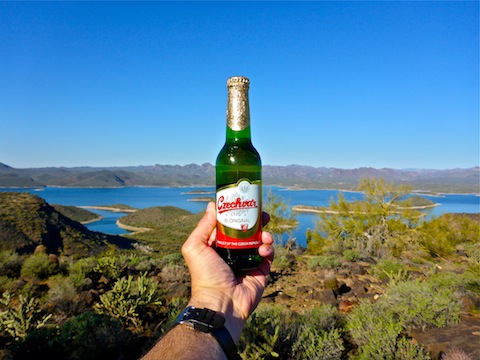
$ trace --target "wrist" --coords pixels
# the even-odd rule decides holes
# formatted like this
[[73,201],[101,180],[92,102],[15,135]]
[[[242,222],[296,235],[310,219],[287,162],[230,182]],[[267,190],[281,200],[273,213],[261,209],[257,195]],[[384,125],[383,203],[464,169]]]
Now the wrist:
[[233,303],[229,297],[225,296],[212,296],[210,293],[208,297],[201,294],[193,294],[187,306],[192,306],[198,308],[207,308],[221,314],[225,319],[225,323],[224,325],[230,334],[236,345],[238,345],[241,334],[245,324],[245,320],[235,313],[233,306]]

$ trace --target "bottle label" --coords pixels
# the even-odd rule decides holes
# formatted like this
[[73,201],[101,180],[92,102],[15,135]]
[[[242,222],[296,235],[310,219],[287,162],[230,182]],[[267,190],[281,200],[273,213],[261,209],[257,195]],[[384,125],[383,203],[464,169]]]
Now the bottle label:
[[258,248],[261,244],[261,181],[250,182],[248,179],[240,179],[237,183],[222,188],[218,190],[216,195],[217,217],[217,228],[216,243],[217,247],[236,249]]

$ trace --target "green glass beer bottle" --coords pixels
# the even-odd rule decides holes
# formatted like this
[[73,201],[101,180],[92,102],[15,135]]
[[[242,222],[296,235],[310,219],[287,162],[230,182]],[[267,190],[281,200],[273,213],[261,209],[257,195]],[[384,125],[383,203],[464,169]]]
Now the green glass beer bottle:
[[261,237],[262,229],[262,195],[261,172],[261,159],[259,154],[252,144],[251,139],[249,101],[248,95],[249,81],[246,77],[236,76],[227,80],[228,97],[227,112],[226,141],[216,160],[216,203],[217,219],[216,250],[219,254],[234,270],[239,271],[251,269],[258,267],[262,260],[258,252],[258,248],[262,243]]

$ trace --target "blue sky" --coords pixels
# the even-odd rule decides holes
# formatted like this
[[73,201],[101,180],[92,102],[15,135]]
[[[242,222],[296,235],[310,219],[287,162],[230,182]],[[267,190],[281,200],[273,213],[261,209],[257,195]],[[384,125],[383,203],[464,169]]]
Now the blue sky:
[[267,165],[295,164],[347,168],[368,166],[379,168],[465,168],[479,165],[479,2],[340,2],[0,2],[0,162],[19,168],[53,166],[108,166],[205,163],[214,163],[225,136],[226,79],[234,75],[248,76],[251,82],[250,98],[253,142]]

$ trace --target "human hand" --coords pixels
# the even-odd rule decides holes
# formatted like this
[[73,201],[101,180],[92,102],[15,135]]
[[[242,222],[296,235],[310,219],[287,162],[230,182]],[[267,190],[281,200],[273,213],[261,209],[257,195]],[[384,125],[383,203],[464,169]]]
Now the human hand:
[[254,310],[260,301],[267,282],[267,278],[274,255],[273,248],[273,238],[268,232],[262,232],[262,244],[259,249],[259,253],[263,258],[261,265],[256,269],[246,271],[241,274],[235,274],[232,270],[218,254],[212,246],[215,240],[216,228],[216,220],[215,205],[212,201],[208,206],[205,214],[182,247],[182,252],[191,275],[192,294],[189,305],[196,307],[205,307],[222,314],[226,319],[225,325],[235,342],[238,343],[245,321]]

